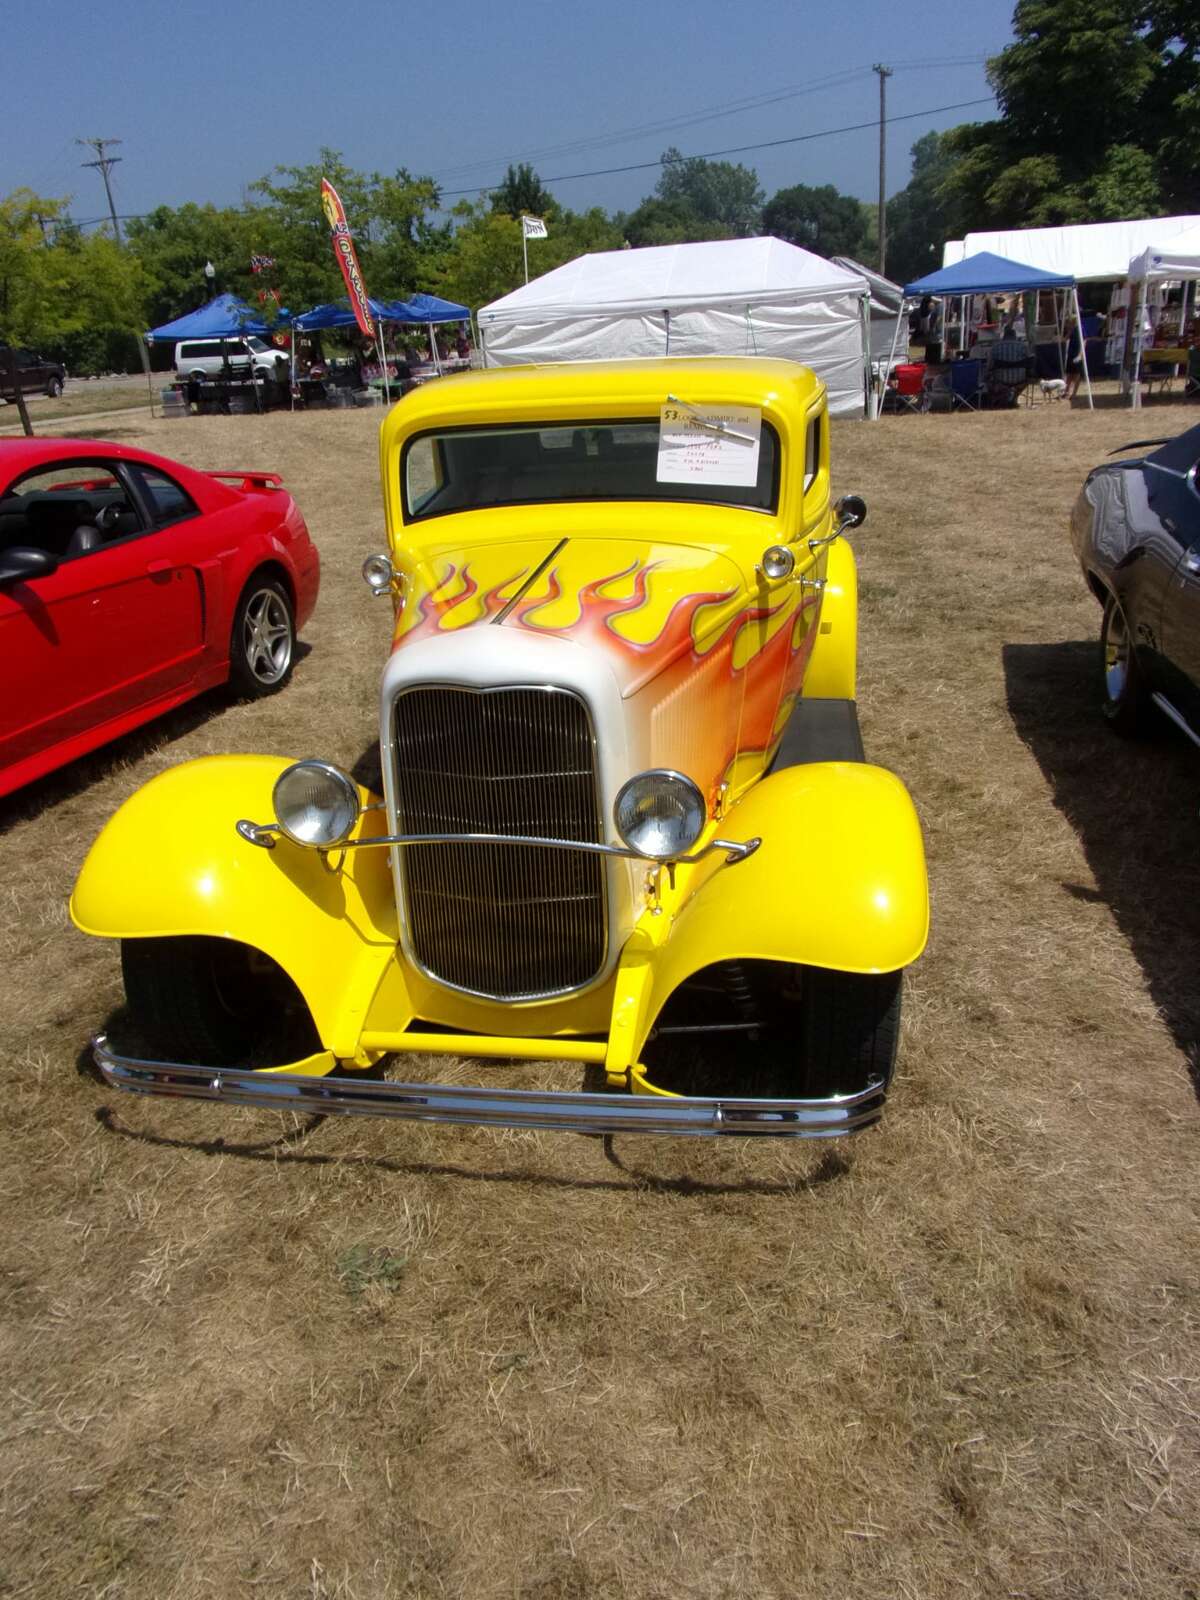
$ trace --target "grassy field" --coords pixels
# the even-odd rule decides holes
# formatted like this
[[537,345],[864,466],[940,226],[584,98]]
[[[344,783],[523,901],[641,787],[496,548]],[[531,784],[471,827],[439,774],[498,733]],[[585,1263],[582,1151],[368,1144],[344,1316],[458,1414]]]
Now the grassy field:
[[[56,399],[41,395],[26,395],[26,405],[35,434],[47,434],[53,425],[81,416],[91,416],[114,411],[145,410],[149,421],[149,397],[145,381],[109,383],[102,381],[94,383],[71,382],[64,393]],[[21,430],[19,408],[15,402],[0,403],[0,428],[17,432]],[[161,374],[155,376],[154,394],[156,409],[159,408],[159,392],[167,375]]]
[[374,420],[364,412],[158,422],[121,435],[199,465],[282,470],[324,554],[324,591],[292,686],[255,707],[211,696],[0,805],[1,1075],[0,1596],[156,1600],[217,1596],[559,1600],[747,1596],[760,1600],[940,1600],[941,1596],[1197,1598],[1200,1437],[1200,1268],[1197,1256],[1197,753],[1176,738],[1127,747],[1099,725],[1095,607],[1067,550],[1065,518],[1086,468],[1123,440],[1177,431],[1195,418],[1180,406],[1087,415],[1058,404],[1004,414],[909,417],[834,426],[835,489],[864,493],[861,711],[868,753],[910,784],[926,829],[935,912],[930,948],[910,977],[900,1071],[883,1127],[838,1146],[615,1140],[320,1120],[122,1097],[95,1080],[84,1047],[121,1003],[116,950],[72,931],[65,900],[91,838],[120,802],[159,770],[200,753],[259,749],[354,762],[371,743],[388,620],[357,576],[361,557],[383,543]]

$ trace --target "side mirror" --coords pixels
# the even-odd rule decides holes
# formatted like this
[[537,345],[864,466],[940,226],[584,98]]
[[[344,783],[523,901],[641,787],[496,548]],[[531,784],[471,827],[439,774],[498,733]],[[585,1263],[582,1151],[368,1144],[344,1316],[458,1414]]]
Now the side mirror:
[[831,544],[850,530],[860,525],[865,521],[867,509],[863,497],[853,494],[841,496],[834,504],[833,510],[837,518],[836,524],[832,531],[824,537],[807,541],[810,551],[815,551],[824,546]]
[[866,504],[862,497],[856,494],[848,494],[839,498],[833,506],[839,521],[839,531],[843,531],[859,526],[866,521],[867,509]]
[[41,549],[16,546],[0,552],[0,584],[19,582],[50,575],[58,569],[59,561],[57,557]]

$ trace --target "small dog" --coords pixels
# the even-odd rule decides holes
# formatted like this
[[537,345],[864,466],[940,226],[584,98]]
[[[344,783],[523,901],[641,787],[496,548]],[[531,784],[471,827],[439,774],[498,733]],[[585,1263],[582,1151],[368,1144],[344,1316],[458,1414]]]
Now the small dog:
[[1066,382],[1063,378],[1040,379],[1040,387],[1044,398],[1048,400],[1060,400],[1065,397],[1066,389]]

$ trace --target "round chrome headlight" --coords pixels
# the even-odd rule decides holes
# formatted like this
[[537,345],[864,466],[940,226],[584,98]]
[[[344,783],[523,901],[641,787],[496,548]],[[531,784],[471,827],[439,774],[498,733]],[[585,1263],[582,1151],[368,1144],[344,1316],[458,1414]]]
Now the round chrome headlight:
[[362,576],[373,593],[382,594],[388,591],[392,584],[395,574],[391,559],[386,553],[375,553],[368,556],[362,564]]
[[273,807],[276,820],[286,836],[300,846],[325,849],[336,847],[347,839],[359,817],[360,805],[357,787],[348,775],[329,763],[311,759],[297,762],[286,769],[276,781],[273,792]]
[[706,808],[702,793],[691,779],[674,771],[660,769],[644,772],[629,780],[618,793],[614,807],[614,821],[620,837],[629,848],[650,859],[665,861],[686,853],[698,839],[706,821]]
[[774,545],[764,551],[761,564],[765,576],[773,582],[789,577],[794,570],[795,562],[795,553],[788,546]]

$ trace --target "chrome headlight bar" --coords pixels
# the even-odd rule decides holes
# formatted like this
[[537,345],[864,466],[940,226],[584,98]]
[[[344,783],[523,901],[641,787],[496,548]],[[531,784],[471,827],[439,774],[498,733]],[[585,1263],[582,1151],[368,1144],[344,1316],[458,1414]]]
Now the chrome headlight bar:
[[760,837],[745,841],[712,839],[697,852],[688,853],[702,832],[707,815],[702,793],[689,777],[661,768],[639,774],[621,787],[614,809],[614,820],[623,845],[547,837],[473,832],[455,833],[387,834],[354,839],[349,837],[362,811],[357,786],[350,776],[328,762],[308,759],[292,764],[279,775],[272,794],[276,821],[262,824],[244,819],[237,822],[236,832],[249,843],[273,849],[280,833],[298,846],[323,852],[394,846],[403,848],[461,844],[513,846],[562,850],[645,861],[657,865],[693,864],[714,851],[724,851],[729,864],[747,858],[761,845]]

